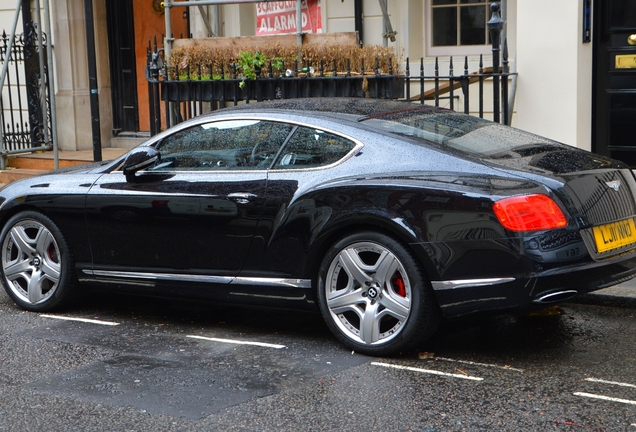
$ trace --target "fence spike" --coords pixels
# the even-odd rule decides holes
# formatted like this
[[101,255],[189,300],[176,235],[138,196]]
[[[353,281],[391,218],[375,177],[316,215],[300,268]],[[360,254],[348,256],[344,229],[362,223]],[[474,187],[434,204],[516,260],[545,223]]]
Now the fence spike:
[[435,68],[434,66],[435,72],[435,106],[438,107],[439,105],[439,64],[438,57],[436,57],[435,60]]
[[424,81],[424,61],[422,56],[420,59],[420,75],[419,79],[420,83],[420,104],[424,104],[425,100]]

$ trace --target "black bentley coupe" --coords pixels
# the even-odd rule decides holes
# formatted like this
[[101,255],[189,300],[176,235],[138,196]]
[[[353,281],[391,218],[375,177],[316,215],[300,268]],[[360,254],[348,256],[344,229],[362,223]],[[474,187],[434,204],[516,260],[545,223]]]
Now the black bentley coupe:
[[369,355],[386,355],[418,346],[435,331],[441,318],[483,311],[524,311],[542,308],[628,279],[636,275],[636,179],[626,164],[484,119],[413,103],[385,100],[326,98],[264,102],[219,110],[182,123],[154,137],[116,160],[57,171],[9,184],[0,191],[1,280],[8,294],[20,307],[32,311],[45,311],[64,306],[88,284],[112,291],[283,308],[318,308],[334,335],[349,348]]

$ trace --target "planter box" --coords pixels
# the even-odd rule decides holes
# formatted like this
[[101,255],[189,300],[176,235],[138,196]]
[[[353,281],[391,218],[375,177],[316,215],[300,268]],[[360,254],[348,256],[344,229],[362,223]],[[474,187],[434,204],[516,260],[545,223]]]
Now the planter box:
[[395,99],[404,98],[405,88],[405,81],[404,77],[392,75],[368,75],[364,76],[310,77],[280,78],[258,78],[254,80],[246,80],[244,88],[240,88],[241,79],[232,79],[208,81],[161,81],[161,99],[174,102],[197,101],[237,101],[244,100],[259,101],[263,100],[318,97],[359,97]]

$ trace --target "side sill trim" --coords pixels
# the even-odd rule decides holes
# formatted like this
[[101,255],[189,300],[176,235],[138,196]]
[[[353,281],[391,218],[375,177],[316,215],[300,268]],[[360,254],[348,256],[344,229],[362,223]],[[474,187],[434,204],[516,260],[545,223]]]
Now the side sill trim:
[[307,289],[311,289],[311,280],[305,279],[294,279],[272,278],[250,277],[237,277],[230,283],[233,285],[249,285],[272,286],[287,287]]
[[90,275],[114,278],[128,278],[148,280],[158,280],[171,281],[208,283],[240,285],[269,286],[310,289],[312,280],[304,279],[266,278],[262,277],[233,277],[198,275],[157,273],[139,272],[132,272],[97,270],[84,269],[83,273]]
[[110,271],[104,270],[94,270],[86,269],[82,271],[88,275],[116,278],[128,278],[150,280],[181,281],[184,282],[203,282],[221,284],[229,284],[235,277],[212,276],[198,275],[176,274],[157,273],[137,272]]
[[499,278],[477,279],[450,280],[446,281],[432,281],[431,283],[434,290],[437,291],[449,290],[465,288],[470,288],[483,286],[487,286],[511,282],[515,280],[515,278],[509,277],[507,278]]

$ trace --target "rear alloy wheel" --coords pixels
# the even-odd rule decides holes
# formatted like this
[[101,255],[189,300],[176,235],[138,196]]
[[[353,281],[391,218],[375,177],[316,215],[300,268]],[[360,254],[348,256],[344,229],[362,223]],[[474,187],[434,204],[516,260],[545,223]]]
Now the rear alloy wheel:
[[318,282],[318,299],[323,316],[334,335],[346,345],[358,352],[371,355],[389,355],[413,347],[428,338],[436,330],[440,317],[439,308],[433,298],[430,286],[418,265],[406,248],[392,238],[379,233],[367,232],[350,235],[336,243],[327,253],[321,267]]
[[8,221],[0,235],[0,241],[2,245],[1,262],[2,284],[9,295],[21,308],[32,311],[47,311],[60,306],[70,299],[76,285],[72,273],[72,258],[61,232],[49,218],[37,212],[27,211],[15,215]]

